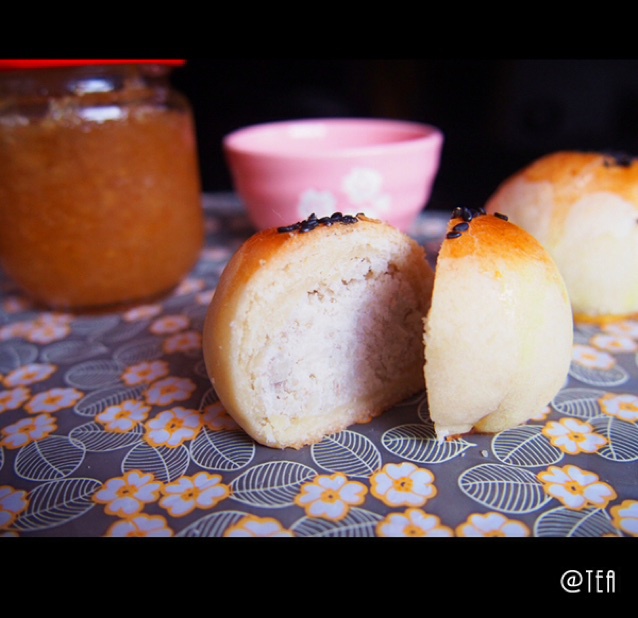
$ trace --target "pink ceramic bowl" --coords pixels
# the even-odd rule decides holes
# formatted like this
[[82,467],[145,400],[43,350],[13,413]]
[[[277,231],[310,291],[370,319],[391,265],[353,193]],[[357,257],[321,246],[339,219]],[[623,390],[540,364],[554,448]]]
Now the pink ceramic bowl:
[[223,146],[236,191],[246,207],[253,224],[259,229],[289,225],[305,219],[313,213],[320,217],[339,211],[345,214],[362,213],[383,220],[406,232],[427,203],[439,166],[443,135],[436,127],[412,122],[377,119],[352,119],[338,118],[283,121],[251,126],[237,130],[224,138]]

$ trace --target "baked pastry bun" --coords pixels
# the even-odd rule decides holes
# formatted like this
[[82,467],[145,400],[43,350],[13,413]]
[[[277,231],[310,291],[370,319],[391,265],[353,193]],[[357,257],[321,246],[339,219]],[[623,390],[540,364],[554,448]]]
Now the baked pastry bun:
[[505,180],[486,203],[486,211],[505,213],[512,222],[522,227],[538,239],[552,256],[561,272],[569,292],[576,320],[601,321],[638,314],[638,159],[591,152],[561,151],[544,156]]
[[471,432],[495,433],[521,424],[543,410],[565,383],[572,355],[573,331],[572,313],[566,288],[557,267],[545,249],[529,234],[501,216],[486,215],[483,210],[460,208],[454,211],[438,256],[431,306],[424,328],[425,359],[424,372],[430,416],[439,439]]
[[421,245],[390,225],[361,216],[335,214],[318,220],[315,216],[292,226],[259,232],[240,247],[223,272],[208,311],[203,332],[204,358],[212,384],[225,409],[250,436],[263,445],[278,448],[298,448],[318,441],[355,423],[364,422],[424,388],[422,328],[429,307],[434,275]]

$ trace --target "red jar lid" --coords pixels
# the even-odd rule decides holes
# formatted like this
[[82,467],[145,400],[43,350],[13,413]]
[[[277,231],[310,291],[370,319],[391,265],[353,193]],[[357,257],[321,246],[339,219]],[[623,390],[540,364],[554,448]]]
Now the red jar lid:
[[176,67],[183,66],[187,61],[183,59],[0,59],[0,70],[34,69],[45,68],[54,68],[84,66],[133,64],[153,64]]

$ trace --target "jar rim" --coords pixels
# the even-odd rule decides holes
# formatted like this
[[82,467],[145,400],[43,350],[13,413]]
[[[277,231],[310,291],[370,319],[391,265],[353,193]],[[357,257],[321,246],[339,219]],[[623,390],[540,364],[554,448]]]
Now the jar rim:
[[182,66],[186,63],[186,59],[2,59],[0,62],[0,70],[6,71],[13,70],[72,67],[87,66],[116,65],[145,64],[152,64],[166,66],[178,67]]

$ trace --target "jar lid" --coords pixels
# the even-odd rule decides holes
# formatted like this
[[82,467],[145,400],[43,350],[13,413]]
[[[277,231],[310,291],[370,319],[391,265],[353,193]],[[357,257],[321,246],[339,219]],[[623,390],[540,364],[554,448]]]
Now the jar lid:
[[85,66],[108,65],[137,64],[152,64],[177,67],[182,66],[187,62],[183,59],[7,59],[9,60],[2,59],[0,62],[0,70],[34,69],[47,68],[55,68]]

